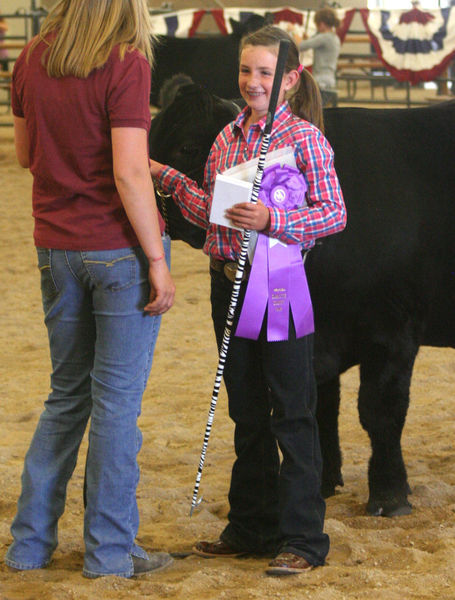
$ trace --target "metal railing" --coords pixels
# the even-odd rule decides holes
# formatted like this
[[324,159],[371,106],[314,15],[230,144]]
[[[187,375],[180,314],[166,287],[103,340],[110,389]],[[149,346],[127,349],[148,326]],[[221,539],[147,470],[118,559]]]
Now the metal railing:
[[[40,26],[43,19],[48,13],[45,9],[36,6],[36,0],[31,0],[30,9],[20,9],[13,13],[2,13],[1,16],[8,21],[15,20],[22,21],[22,34],[6,35],[0,44],[0,48],[8,50],[21,50],[31,38],[39,32]],[[0,71],[0,106],[6,106],[6,112],[10,111],[10,90],[12,66],[16,60],[16,56],[9,56],[2,59],[8,66],[8,71]],[[0,122],[0,126],[12,126],[11,122]]]

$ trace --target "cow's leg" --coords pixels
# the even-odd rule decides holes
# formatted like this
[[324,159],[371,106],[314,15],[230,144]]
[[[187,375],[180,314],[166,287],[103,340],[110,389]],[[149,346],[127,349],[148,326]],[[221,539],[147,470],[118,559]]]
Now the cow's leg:
[[323,464],[321,491],[323,497],[328,497],[334,495],[336,486],[343,486],[344,484],[341,471],[342,459],[339,440],[338,425],[338,420],[340,401],[340,381],[338,376],[326,382],[318,385],[318,393],[317,416]]
[[368,476],[369,482],[369,498],[366,512],[371,515],[396,516],[411,513],[411,506],[407,498],[409,491],[406,471],[401,449],[401,436],[409,404],[409,390],[413,367],[418,348],[417,344],[410,342],[409,336],[403,335],[395,337],[386,344],[372,344],[364,353],[360,368],[359,412],[361,424],[370,437],[372,452],[369,464]]

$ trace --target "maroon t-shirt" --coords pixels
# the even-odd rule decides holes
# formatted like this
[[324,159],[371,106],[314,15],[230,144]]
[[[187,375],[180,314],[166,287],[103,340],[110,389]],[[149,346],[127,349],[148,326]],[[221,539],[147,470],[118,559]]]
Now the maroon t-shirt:
[[122,61],[119,56],[118,48],[114,48],[106,64],[101,69],[96,69],[85,79],[73,77],[49,78],[41,62],[41,56],[47,45],[40,41],[27,62],[28,45],[16,61],[13,73],[12,104],[14,116],[25,118],[30,144],[30,169],[33,175],[33,215],[35,219],[34,241],[36,246],[72,250],[106,250],[138,245],[138,241],[124,210],[114,182],[111,136],[111,127],[132,127],[150,129],[149,100],[151,73],[147,60],[136,50],[126,53]]

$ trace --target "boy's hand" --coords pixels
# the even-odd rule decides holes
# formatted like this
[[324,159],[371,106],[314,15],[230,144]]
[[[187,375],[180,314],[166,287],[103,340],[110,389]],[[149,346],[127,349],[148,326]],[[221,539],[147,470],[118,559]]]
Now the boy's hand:
[[149,166],[152,177],[154,177],[158,174],[160,170],[164,165],[154,160],[149,158]]
[[269,210],[259,199],[257,203],[246,202],[237,204],[226,210],[226,217],[231,220],[234,225],[239,228],[260,231],[268,230],[270,226],[270,215]]

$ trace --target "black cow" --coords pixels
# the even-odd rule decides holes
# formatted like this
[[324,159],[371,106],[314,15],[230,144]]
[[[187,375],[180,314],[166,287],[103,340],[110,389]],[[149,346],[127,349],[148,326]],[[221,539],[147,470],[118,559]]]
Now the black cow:
[[[335,164],[347,205],[348,225],[345,231],[320,241],[308,255],[306,267],[314,305],[316,323],[315,346],[315,368],[318,386],[318,417],[324,463],[322,490],[325,497],[334,494],[336,486],[343,485],[338,429],[338,415],[340,399],[340,374],[355,365],[360,365],[360,385],[358,403],[361,424],[370,436],[372,453],[368,473],[370,494],[367,506],[368,514],[390,516],[406,514],[412,509],[408,501],[409,486],[401,449],[401,436],[408,408],[410,383],[415,359],[420,345],[455,347],[455,171],[452,160],[455,155],[455,101],[431,107],[412,109],[379,109],[339,108],[325,110],[326,134],[335,151]],[[180,146],[179,138],[170,136],[175,154]],[[188,102],[187,120],[191,120],[191,106]],[[194,118],[194,132],[202,124]]]
[[[216,136],[227,123],[234,119],[239,110],[238,106],[231,101],[218,98],[199,85],[192,83],[180,85],[180,78],[176,76],[166,83],[167,92],[166,97],[172,100],[152,120],[149,138],[150,157],[160,162],[170,165],[187,174],[201,185],[203,180],[204,168],[210,148]],[[205,231],[186,222],[175,203],[164,197],[158,188],[156,192],[159,207],[165,218],[172,239],[181,239],[196,248],[202,248],[205,238]]]
[[326,496],[334,493],[336,485],[343,485],[337,421],[339,402],[339,375],[354,365],[360,364],[360,385],[358,403],[361,424],[370,437],[372,451],[368,473],[370,493],[367,508],[368,514],[393,516],[410,512],[407,477],[401,450],[401,436],[409,403],[409,390],[415,357],[421,345],[455,347],[455,173],[452,162],[455,151],[455,102],[430,107],[414,109],[374,109],[346,108],[330,109],[325,112],[326,134],[335,151],[335,164],[347,205],[348,225],[344,232],[326,239],[308,255],[307,271],[316,315],[315,364],[318,387],[318,417],[324,461],[323,491]]
[[241,37],[247,33],[273,22],[273,16],[268,14],[264,17],[259,15],[251,15],[243,24],[230,19],[233,32],[228,35],[220,35],[205,37],[181,38],[166,36],[158,36],[157,43],[155,47],[155,64],[152,75],[151,103],[156,106],[160,106],[159,101],[160,89],[166,80],[177,73],[183,73],[191,77],[194,82],[202,85],[215,95],[228,99],[233,99],[239,96],[238,83],[238,50]]

